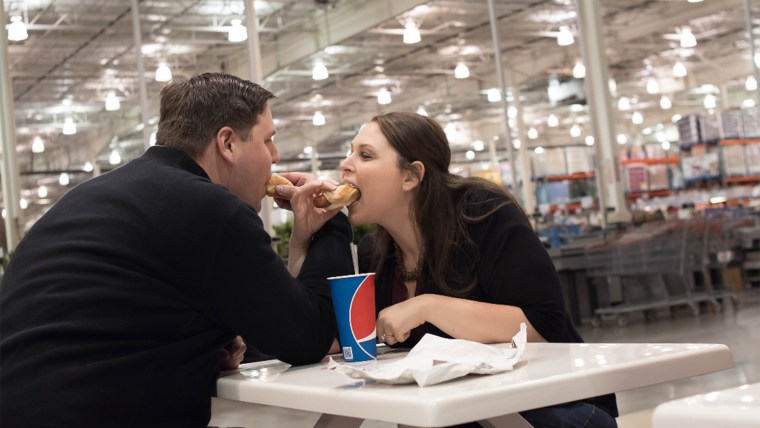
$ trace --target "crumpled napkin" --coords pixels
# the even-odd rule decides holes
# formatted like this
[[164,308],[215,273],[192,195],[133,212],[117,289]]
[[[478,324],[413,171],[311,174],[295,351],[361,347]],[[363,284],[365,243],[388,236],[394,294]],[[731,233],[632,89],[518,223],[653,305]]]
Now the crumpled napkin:
[[379,361],[357,365],[356,363],[346,364],[337,363],[331,357],[328,363],[328,369],[356,379],[368,379],[387,384],[403,384],[416,383],[421,387],[443,382],[470,374],[494,374],[512,370],[522,357],[527,340],[526,325],[521,323],[520,330],[512,339],[512,347],[497,347],[460,339],[447,339],[427,333],[410,351],[404,358],[390,362]]

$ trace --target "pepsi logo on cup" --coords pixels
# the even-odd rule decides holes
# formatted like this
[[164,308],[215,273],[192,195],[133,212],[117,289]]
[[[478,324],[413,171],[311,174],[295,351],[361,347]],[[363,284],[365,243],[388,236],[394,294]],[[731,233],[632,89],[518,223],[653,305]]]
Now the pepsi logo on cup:
[[376,334],[374,273],[329,278],[338,327],[339,338],[343,352],[345,362],[358,362],[376,359]]

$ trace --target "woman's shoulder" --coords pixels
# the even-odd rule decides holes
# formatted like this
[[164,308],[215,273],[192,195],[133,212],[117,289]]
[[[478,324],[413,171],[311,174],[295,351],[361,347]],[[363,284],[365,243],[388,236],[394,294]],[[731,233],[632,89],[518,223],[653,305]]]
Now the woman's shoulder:
[[462,194],[459,205],[464,213],[469,216],[479,216],[488,213],[501,206],[511,203],[512,201],[507,192],[494,186],[486,186],[473,184],[465,188]]

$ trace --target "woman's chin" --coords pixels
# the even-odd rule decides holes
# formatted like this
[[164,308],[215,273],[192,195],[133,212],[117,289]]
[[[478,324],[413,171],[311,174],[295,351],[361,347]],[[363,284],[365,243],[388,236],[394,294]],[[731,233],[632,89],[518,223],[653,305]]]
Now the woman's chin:
[[356,203],[355,203],[348,207],[348,217],[347,215],[348,220],[351,225],[359,225],[363,224],[360,212],[361,211],[356,208]]

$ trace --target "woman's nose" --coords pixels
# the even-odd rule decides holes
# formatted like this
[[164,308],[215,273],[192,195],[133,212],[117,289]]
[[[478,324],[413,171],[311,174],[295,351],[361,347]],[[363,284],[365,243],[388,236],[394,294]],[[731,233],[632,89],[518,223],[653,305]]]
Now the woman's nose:
[[350,171],[351,171],[351,163],[350,161],[351,155],[350,155],[340,162],[339,166],[339,170],[344,173]]

